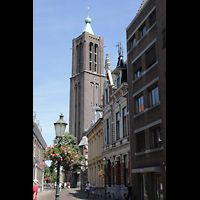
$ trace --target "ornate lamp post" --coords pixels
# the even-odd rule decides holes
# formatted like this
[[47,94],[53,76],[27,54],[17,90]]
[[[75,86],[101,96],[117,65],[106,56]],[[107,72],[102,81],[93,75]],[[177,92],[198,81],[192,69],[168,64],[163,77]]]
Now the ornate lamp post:
[[106,192],[107,194],[106,187],[106,182],[107,170],[106,166],[107,164],[107,160],[105,156],[103,159],[104,169],[105,175],[104,173],[105,185],[105,200],[107,200],[107,195]]
[[[56,135],[56,138],[59,138],[58,143],[59,146],[61,146],[60,142],[64,134],[67,123],[63,120],[63,118],[64,117],[61,112],[60,119],[55,123],[54,123]],[[59,200],[59,185],[60,169],[60,163],[58,160],[57,167],[57,180],[56,191],[55,200]]]

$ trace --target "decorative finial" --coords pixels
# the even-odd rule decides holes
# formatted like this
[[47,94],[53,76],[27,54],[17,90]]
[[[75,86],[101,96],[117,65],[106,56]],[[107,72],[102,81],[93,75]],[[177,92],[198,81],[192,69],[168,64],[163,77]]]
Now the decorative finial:
[[61,111],[60,119],[62,119],[64,117]]

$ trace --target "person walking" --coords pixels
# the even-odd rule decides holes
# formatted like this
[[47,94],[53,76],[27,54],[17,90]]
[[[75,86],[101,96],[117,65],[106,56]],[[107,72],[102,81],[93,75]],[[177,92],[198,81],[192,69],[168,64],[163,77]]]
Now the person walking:
[[37,200],[38,186],[37,185],[38,181],[39,180],[35,179],[33,181],[33,200]]
[[128,188],[127,186],[128,192],[128,200],[129,200],[129,196],[131,200],[132,200],[132,185],[131,187],[130,183],[128,183]]
[[60,181],[59,186],[60,192],[61,190],[61,185],[62,185]]
[[86,187],[87,198],[89,198],[90,186],[89,180],[88,182],[87,180]]
[[92,194],[93,198],[96,198],[96,187],[94,183],[93,182],[92,190]]

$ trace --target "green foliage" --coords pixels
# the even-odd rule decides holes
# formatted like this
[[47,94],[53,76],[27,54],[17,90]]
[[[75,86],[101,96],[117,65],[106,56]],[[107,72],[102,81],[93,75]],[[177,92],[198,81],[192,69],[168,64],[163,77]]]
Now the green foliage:
[[[44,181],[46,178],[47,183],[52,183],[56,181],[57,174],[55,170],[56,169],[51,169],[51,167],[48,167],[46,164],[44,172]],[[50,177],[50,181],[49,179]]]

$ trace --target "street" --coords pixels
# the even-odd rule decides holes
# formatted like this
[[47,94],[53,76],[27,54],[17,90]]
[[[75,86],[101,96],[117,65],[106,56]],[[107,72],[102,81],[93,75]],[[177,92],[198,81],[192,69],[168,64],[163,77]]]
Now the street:
[[[60,194],[59,199],[62,200],[72,200],[83,199],[83,200],[87,199],[86,197],[86,193],[80,190],[80,188],[71,188],[66,190],[64,189],[60,189],[62,190],[58,193]],[[44,189],[43,191],[38,193],[37,199],[40,200],[55,200],[55,194],[56,190],[54,189]],[[93,199],[92,194],[90,194],[89,199],[104,200],[104,198],[102,197],[98,197],[94,198]]]

